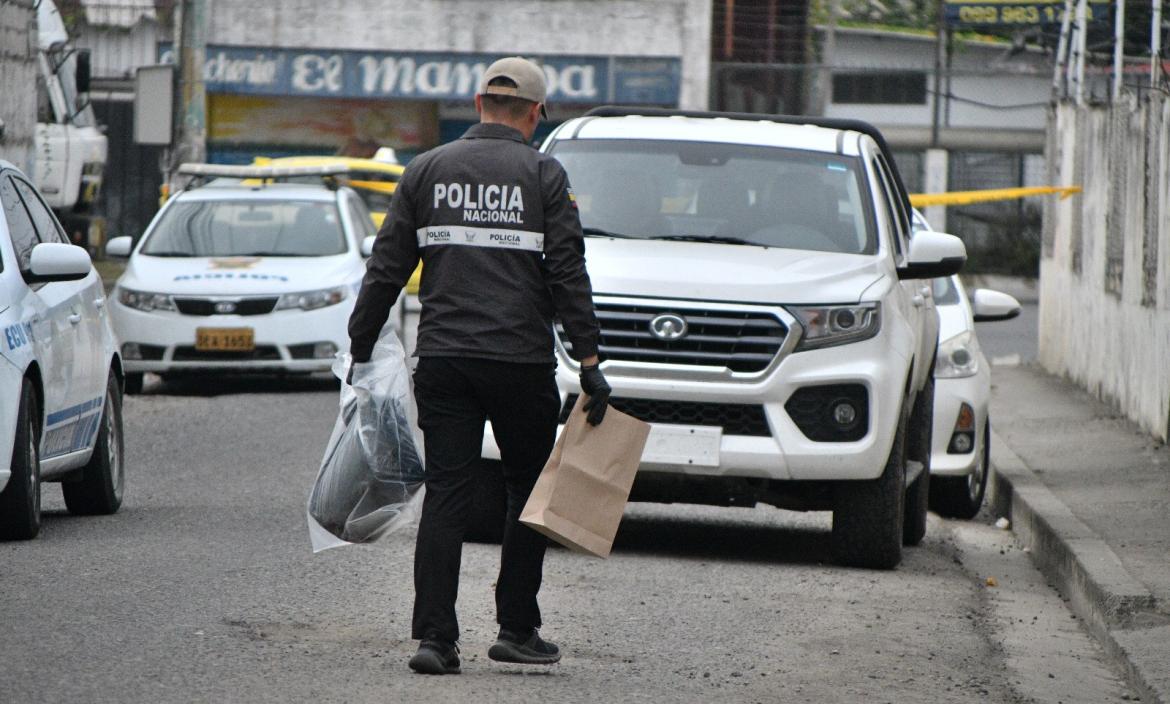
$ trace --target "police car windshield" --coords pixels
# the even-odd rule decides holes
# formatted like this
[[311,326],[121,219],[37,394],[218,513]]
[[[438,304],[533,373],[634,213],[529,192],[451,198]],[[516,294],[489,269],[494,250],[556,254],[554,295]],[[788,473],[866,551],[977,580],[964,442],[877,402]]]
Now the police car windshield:
[[576,139],[556,142],[551,152],[564,165],[573,188],[583,227],[645,239],[664,239],[750,245],[871,255],[876,248],[857,160],[836,155],[762,146],[656,140],[614,140]]
[[227,200],[195,200],[173,204],[167,210],[142,249],[142,255],[184,257],[271,256],[306,257],[343,254],[347,248],[337,209],[333,203],[304,201]]

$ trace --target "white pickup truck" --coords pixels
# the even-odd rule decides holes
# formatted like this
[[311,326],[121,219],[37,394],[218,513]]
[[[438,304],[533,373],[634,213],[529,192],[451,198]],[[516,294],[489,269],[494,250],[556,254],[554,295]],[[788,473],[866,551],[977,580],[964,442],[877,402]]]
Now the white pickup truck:
[[[960,239],[933,231],[912,234],[909,202],[881,133],[866,123],[846,120],[603,108],[558,126],[541,147],[561,160],[570,177],[587,237],[587,258],[600,323],[603,369],[614,390],[612,405],[653,425],[630,500],[748,506],[763,502],[791,510],[833,510],[832,549],[836,561],[849,565],[891,569],[900,562],[902,546],[917,544],[925,535],[932,423],[933,365],[939,328],[929,278],[957,273],[967,255]],[[558,380],[567,414],[579,392],[577,364],[569,357],[567,338],[558,330]],[[503,520],[498,500],[478,504],[471,532],[489,536]],[[482,453],[490,464],[500,458],[489,428]]]

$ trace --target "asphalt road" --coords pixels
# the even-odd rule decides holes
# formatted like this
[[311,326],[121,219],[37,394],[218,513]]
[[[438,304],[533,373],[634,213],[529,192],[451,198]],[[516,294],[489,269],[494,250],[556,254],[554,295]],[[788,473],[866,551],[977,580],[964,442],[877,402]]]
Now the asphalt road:
[[1130,697],[1063,603],[1003,532],[982,521],[951,524],[933,517],[924,546],[908,550],[900,569],[885,573],[829,565],[828,516],[756,509],[634,505],[629,509],[613,555],[605,561],[551,549],[544,574],[545,634],[567,653],[561,664],[540,670],[498,665],[485,657],[495,633],[491,595],[499,548],[472,544],[465,548],[461,597],[463,675],[435,679],[408,671],[412,533],[396,536],[384,545],[310,553],[303,504],[336,413],[336,392],[327,378],[291,381],[223,381],[147,386],[147,394],[126,399],[128,487],[124,510],[114,517],[77,519],[65,513],[56,486],[47,487],[45,529],[34,542],[0,544],[0,702],[332,702],[441,701],[674,702],[1105,702]]
[[1038,352],[1038,305],[1034,302],[1024,302],[1021,306],[1021,314],[1012,320],[976,323],[976,335],[984,354],[992,366],[1025,364],[1036,361]]

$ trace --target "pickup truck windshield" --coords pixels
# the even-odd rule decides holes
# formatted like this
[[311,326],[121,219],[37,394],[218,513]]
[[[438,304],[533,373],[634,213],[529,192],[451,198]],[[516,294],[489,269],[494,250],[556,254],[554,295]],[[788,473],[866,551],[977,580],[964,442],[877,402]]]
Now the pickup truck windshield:
[[876,251],[859,160],[837,155],[762,146],[677,141],[616,139],[612,140],[576,139],[556,142],[551,152],[566,168],[584,228],[632,238],[714,242],[869,255]]
[[140,252],[145,255],[180,257],[271,256],[328,256],[346,252],[345,239],[336,207],[333,203],[305,201],[276,201],[209,200],[176,203],[169,207]]

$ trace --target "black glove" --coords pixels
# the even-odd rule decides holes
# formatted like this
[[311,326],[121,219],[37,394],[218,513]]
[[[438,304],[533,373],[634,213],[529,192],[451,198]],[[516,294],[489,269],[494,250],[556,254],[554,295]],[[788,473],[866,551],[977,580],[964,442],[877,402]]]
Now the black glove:
[[587,422],[593,426],[599,425],[604,417],[612,390],[601,371],[598,365],[587,367],[583,366],[580,375],[580,382],[582,390],[589,398],[584,405],[583,411],[587,413]]

